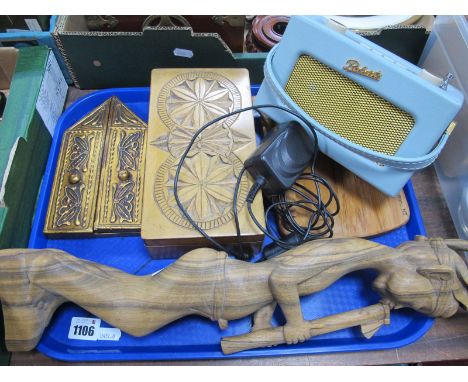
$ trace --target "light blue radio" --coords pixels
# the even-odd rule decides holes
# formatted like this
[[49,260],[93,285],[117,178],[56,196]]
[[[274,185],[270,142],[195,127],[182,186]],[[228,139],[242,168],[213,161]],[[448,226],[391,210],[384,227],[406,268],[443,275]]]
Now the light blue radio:
[[[415,171],[431,164],[439,154],[454,126],[453,120],[463,103],[463,94],[449,84],[450,75],[443,79],[435,76],[348,30],[343,26],[323,17],[293,16],[281,41],[269,54],[264,67],[265,78],[256,98],[255,104],[276,104],[288,107],[306,118],[316,127],[321,151],[388,195],[396,195]],[[270,108],[264,110],[275,122],[284,122],[291,119],[290,114]]]

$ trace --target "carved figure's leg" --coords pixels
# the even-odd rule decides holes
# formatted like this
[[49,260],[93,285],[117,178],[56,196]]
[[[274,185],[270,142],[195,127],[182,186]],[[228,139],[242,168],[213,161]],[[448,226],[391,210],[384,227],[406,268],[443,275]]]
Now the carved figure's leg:
[[64,301],[71,301],[110,324],[134,336],[144,336],[186,315],[187,311],[181,307],[175,309],[171,306],[170,295],[173,287],[167,285],[158,277],[130,275],[117,269],[94,263],[77,258],[61,251],[57,251],[37,258],[33,261],[29,271],[29,277],[32,283],[63,297]]
[[41,297],[40,294],[33,291],[32,294],[33,301],[29,305],[21,306],[15,305],[18,303],[10,304],[6,301],[2,301],[2,307],[5,326],[5,342],[6,346],[9,351],[28,351],[33,349],[39,341],[54,312],[64,301],[60,297],[44,293]]
[[0,293],[1,307],[3,312],[5,327],[5,342],[9,351],[27,351],[33,349],[37,344],[57,307],[66,301],[60,296],[56,295],[34,285],[28,277],[29,267],[26,253],[18,253],[18,250],[5,250],[0,255]]
[[255,331],[265,329],[272,327],[271,322],[273,314],[278,303],[274,302],[259,309],[254,315],[253,320],[254,324],[252,328],[252,332]]
[[228,321],[224,319],[218,319],[218,325],[221,330],[224,330],[228,328]]
[[187,314],[185,309],[167,309],[169,292],[163,283],[149,277],[139,277],[127,274],[115,269],[76,258],[64,252],[55,250],[18,250],[0,250],[0,298],[4,315],[5,327],[5,338],[8,349],[12,351],[25,351],[33,349],[37,344],[57,307],[66,301],[74,302],[96,316],[132,335],[143,336]]

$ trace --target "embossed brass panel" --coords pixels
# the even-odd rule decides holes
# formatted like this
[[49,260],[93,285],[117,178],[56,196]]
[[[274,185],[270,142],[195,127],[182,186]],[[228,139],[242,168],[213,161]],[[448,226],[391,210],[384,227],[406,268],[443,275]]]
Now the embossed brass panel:
[[[154,69],[152,74],[147,155],[143,209],[142,237],[152,253],[162,246],[181,246],[193,244],[207,244],[205,239],[193,228],[180,211],[173,195],[174,175],[181,156],[196,131],[207,122],[228,112],[251,105],[250,83],[247,70],[241,69]],[[224,243],[236,242],[236,233],[232,209],[234,188],[243,163],[256,148],[253,117],[251,111],[224,119],[202,133],[184,162],[179,179],[179,197],[191,217],[211,236]],[[252,184],[251,177],[244,175],[240,186],[238,206],[242,238],[245,242],[258,242],[262,240],[262,233],[252,222],[244,205],[246,196]],[[260,192],[252,205],[258,220],[263,223],[263,205]]]
[[116,97],[112,97],[75,124],[64,133],[45,224],[44,233],[49,236],[56,235],[130,232],[137,232],[141,229],[142,179],[144,170],[147,133],[147,126]]
[[147,126],[122,103],[116,103],[110,112],[105,149],[102,164],[102,174],[100,178],[99,204],[97,209],[95,227],[96,231],[114,231],[115,229],[133,231],[139,231],[141,227],[142,209],[142,192],[145,161],[145,155],[147,132]]

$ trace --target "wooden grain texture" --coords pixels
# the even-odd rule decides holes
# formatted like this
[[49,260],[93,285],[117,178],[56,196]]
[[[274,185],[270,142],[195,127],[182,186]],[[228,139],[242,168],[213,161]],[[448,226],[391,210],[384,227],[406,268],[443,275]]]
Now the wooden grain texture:
[[[449,319],[437,318],[432,328],[419,340],[403,348],[374,351],[344,352],[335,353],[302,355],[228,359],[202,360],[166,361],[71,362],[65,362],[50,358],[35,350],[27,352],[12,352],[10,365],[20,366],[33,365],[60,365],[64,366],[83,365],[127,365],[172,366],[183,365],[204,366],[208,365],[227,366],[268,366],[297,365],[310,366],[329,365],[333,366],[352,365],[423,364],[442,362],[452,363],[462,363],[468,361],[468,325],[466,325],[467,313],[460,311]],[[429,166],[413,175],[412,182],[427,232],[429,237],[456,237],[457,235],[433,167]],[[82,90],[71,87],[67,99],[67,107],[79,98],[95,90]]]
[[[424,364],[440,362],[457,363],[462,363],[468,360],[468,325],[466,325],[467,313],[460,311],[449,319],[437,318],[433,327],[419,340],[402,348],[377,351],[344,352],[336,353],[268,357],[254,358],[203,360],[165,361],[103,362],[64,362],[52,359],[35,350],[28,352],[12,352],[11,365],[156,365],[230,365],[244,366],[275,365],[303,365],[307,366],[328,365],[377,365],[400,364]],[[456,237],[456,232],[441,191],[433,166],[417,172],[411,179],[417,196],[428,235],[435,237]],[[73,88],[69,98],[74,99],[85,92]]]
[[[284,343],[293,344],[307,340],[310,336],[359,324],[365,337],[371,337],[389,315],[370,307],[312,321],[304,321],[299,298],[322,290],[346,274],[361,269],[375,268],[379,273],[372,286],[382,297],[381,303],[389,309],[408,307],[435,317],[450,317],[456,313],[460,305],[466,309],[468,305],[468,270],[465,263],[453,249],[468,250],[468,241],[419,238],[416,241],[405,242],[395,249],[363,239],[324,239],[305,243],[265,262],[253,264],[229,258],[225,253],[206,248],[202,248],[189,252],[157,274],[146,276],[134,276],[113,268],[76,258],[63,251],[53,250],[12,249],[0,251],[0,292],[5,324],[5,344],[10,351],[28,351],[36,346],[57,307],[67,301],[73,302],[111,325],[135,336],[144,336],[182,317],[196,314],[217,322],[223,330],[230,321],[254,314],[253,338],[242,336],[237,339],[244,345],[236,347],[236,337],[228,338],[228,353],[248,348]],[[281,328],[271,328],[271,320],[276,303],[280,306],[287,323]]]
[[[327,180],[336,194],[340,204],[340,211],[334,219],[333,237],[372,237],[400,227],[408,222],[410,215],[410,210],[403,191],[396,197],[387,196],[340,165],[322,154],[317,161],[317,172]],[[311,214],[303,208],[292,207],[290,211],[300,226],[306,227]],[[315,186],[312,181],[303,179],[298,182],[310,190],[315,190]],[[298,200],[302,197],[289,190],[286,194],[288,200]],[[320,186],[323,201],[329,198],[329,192],[325,187]],[[287,234],[284,224],[279,220],[280,229],[283,234]],[[335,205],[331,205],[329,209],[333,210]]]
[[[143,212],[142,236],[151,252],[157,255],[157,247],[176,245],[208,245],[207,240],[195,230],[179,209],[174,196],[174,177],[181,157],[197,130],[215,118],[243,107],[252,106],[248,71],[244,69],[154,69],[152,73],[149,120],[149,131]],[[224,243],[235,243],[237,239],[232,208],[234,191],[237,179],[243,167],[243,163],[256,148],[254,124],[251,111],[223,119],[200,134],[185,160],[181,169],[178,186],[178,195],[182,204],[194,221],[211,236]],[[240,183],[238,204],[240,227],[244,241],[260,242],[264,236],[251,220],[244,202],[253,181],[245,175]],[[259,192],[252,205],[255,214],[263,225],[263,202]]]
[[[382,325],[390,323],[390,307],[385,304],[376,304],[366,307],[305,322],[309,330],[307,334],[308,338],[350,327],[357,326],[361,327],[361,333],[367,338],[371,338]],[[285,338],[284,327],[281,326],[255,330],[247,334],[223,338],[221,342],[223,353],[227,355],[259,347],[268,347],[275,346],[285,343]]]

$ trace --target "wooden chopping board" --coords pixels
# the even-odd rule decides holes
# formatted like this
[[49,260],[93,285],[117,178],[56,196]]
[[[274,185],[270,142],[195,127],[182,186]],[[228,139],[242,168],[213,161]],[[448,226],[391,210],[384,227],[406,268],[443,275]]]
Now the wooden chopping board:
[[[408,222],[410,215],[410,210],[403,190],[397,197],[390,197],[384,194],[340,165],[322,154],[317,161],[317,172],[329,182],[338,197],[340,204],[340,212],[335,218],[334,237],[369,237],[381,234],[403,226]],[[302,226],[306,226],[310,215],[306,210],[292,207],[291,211],[297,222]],[[300,180],[303,185],[314,190],[315,186],[311,180]],[[288,200],[296,200],[300,198],[295,194],[291,193],[287,195]],[[324,200],[328,199],[329,193],[325,188],[321,188]],[[279,221],[281,234],[288,234]],[[334,206],[329,209],[333,210]]]

